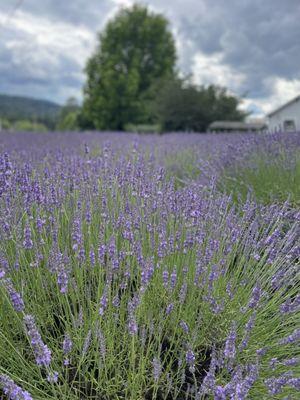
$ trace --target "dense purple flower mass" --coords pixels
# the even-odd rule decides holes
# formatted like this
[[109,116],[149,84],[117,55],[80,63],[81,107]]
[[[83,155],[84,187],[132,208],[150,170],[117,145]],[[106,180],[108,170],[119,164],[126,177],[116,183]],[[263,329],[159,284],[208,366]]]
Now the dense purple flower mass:
[[[244,201],[221,189],[225,174],[246,167],[255,175],[259,167],[254,161],[258,149],[270,156],[269,163],[285,154],[282,168],[284,173],[289,172],[297,161],[295,155],[300,149],[300,135],[214,135],[178,134],[138,136],[133,134],[85,132],[81,133],[21,134],[1,133],[0,152],[0,316],[0,393],[10,399],[52,398],[85,399],[204,399],[225,400],[298,398],[300,370],[299,329],[300,297],[299,293],[300,215],[297,203],[286,201],[259,202],[249,191]],[[13,382],[10,377],[31,391],[32,397]]]

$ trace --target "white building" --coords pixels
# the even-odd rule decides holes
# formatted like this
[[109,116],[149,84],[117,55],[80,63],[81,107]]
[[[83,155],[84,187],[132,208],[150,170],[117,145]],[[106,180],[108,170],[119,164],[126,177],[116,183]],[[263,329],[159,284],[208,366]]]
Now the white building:
[[279,132],[277,131],[291,132],[300,131],[300,95],[290,101],[269,114],[268,113],[269,129],[270,132]]

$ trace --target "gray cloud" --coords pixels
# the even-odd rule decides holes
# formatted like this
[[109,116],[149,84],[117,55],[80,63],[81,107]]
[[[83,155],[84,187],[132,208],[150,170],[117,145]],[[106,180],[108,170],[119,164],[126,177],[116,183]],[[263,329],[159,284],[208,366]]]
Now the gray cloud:
[[[112,2],[109,0],[74,0],[70,1],[56,0],[23,0],[20,5],[19,9],[27,12],[31,14],[46,18],[51,21],[57,22],[60,21],[68,23],[75,26],[78,25],[84,25],[93,28],[98,28],[102,26],[106,16],[112,9]],[[14,8],[14,3],[17,4],[17,0],[14,1],[10,0],[1,0],[0,9],[1,10],[8,13]]]
[[185,54],[185,59],[190,58],[198,51],[208,55],[215,53],[221,54],[224,63],[240,73],[245,74],[246,78],[240,89],[242,93],[248,91],[252,97],[261,97],[269,95],[272,89],[266,82],[270,76],[274,76],[286,79],[300,79],[300,26],[299,22],[300,16],[300,0],[232,0],[228,1],[218,0],[201,0],[202,6],[196,7],[200,3],[196,1],[189,1],[189,5],[194,5],[193,12],[184,12],[185,4],[178,2],[172,12],[177,22],[182,40],[191,40],[193,44],[190,48],[190,54]]
[[[192,71],[195,54],[199,54],[203,57],[217,57],[221,65],[232,71],[226,84],[229,88],[234,88],[240,94],[247,92],[250,98],[259,101],[267,101],[274,91],[275,80],[294,81],[300,80],[300,0],[213,0],[173,0],[171,4],[168,0],[143,0],[155,11],[163,12],[170,21],[179,43],[179,67],[187,73]],[[26,93],[42,97],[56,99],[61,102],[71,93],[80,95],[80,89],[84,81],[82,70],[87,58],[95,44],[96,32],[103,27],[107,19],[122,1],[118,0],[74,0],[70,1],[52,0],[24,0],[20,9],[7,25],[1,27],[0,56],[0,91]],[[34,25],[30,31],[23,30],[21,25],[16,23],[16,18],[33,17],[37,28],[39,28],[38,17],[49,23],[45,35],[52,36],[58,24],[62,24],[66,49],[59,39],[41,43],[37,38]],[[11,0],[0,0],[0,14],[7,15],[13,7]],[[236,73],[245,77],[237,83],[229,80]],[[211,79],[213,84],[215,69],[212,68]],[[200,71],[202,66],[197,64]],[[208,70],[205,77],[209,76]]]

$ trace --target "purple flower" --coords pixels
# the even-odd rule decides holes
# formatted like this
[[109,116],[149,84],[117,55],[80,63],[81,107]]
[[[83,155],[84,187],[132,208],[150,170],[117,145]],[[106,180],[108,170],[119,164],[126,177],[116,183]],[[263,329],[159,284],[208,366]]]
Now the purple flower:
[[106,353],[106,346],[105,337],[102,331],[99,326],[98,324],[96,327],[95,333],[97,338],[99,342],[100,353],[102,358],[105,359]]
[[166,308],[166,314],[168,315],[172,312],[174,308],[174,304],[172,303],[170,303]]
[[92,334],[91,330],[89,330],[85,339],[82,352],[82,355],[86,355],[89,349],[91,342],[91,336]]
[[272,358],[269,363],[269,365],[271,369],[271,370],[275,370],[276,367],[278,363],[278,358]]
[[287,385],[290,378],[291,378],[291,374],[290,373],[286,373],[276,378],[274,377],[265,380],[265,384],[268,390],[271,395],[276,395],[282,393],[283,388]]
[[175,267],[171,274],[170,279],[170,289],[173,290],[174,290],[174,289],[176,285],[177,279],[177,273]]
[[112,305],[116,308],[118,308],[120,305],[120,299],[117,293],[112,300]]
[[166,289],[168,286],[169,278],[169,274],[167,270],[164,270],[162,274],[163,284]]
[[286,337],[280,340],[278,344],[281,345],[291,344],[296,342],[300,340],[300,327],[293,332],[293,333]]
[[190,348],[186,353],[186,361],[189,367],[190,372],[193,373],[195,372],[195,356],[192,350]]
[[105,288],[104,291],[103,295],[101,297],[100,302],[99,315],[102,316],[103,316],[106,309],[108,305],[108,299],[107,292],[107,288]]
[[68,286],[70,271],[67,266],[63,263],[61,263],[57,271],[57,282],[61,293],[67,293],[68,289]]
[[93,249],[91,249],[90,252],[90,262],[92,267],[94,267],[96,262],[95,253]]
[[253,313],[250,317],[248,321],[245,326],[245,333],[242,342],[239,347],[239,350],[242,350],[246,348],[248,344],[250,337],[251,332],[254,326],[255,321],[256,317],[256,313]]
[[50,372],[47,377],[48,382],[53,383],[57,383],[59,374],[57,371],[52,371],[54,372]]
[[214,393],[214,400],[226,400],[226,392],[225,388],[224,388],[221,386],[216,386]]
[[155,382],[157,383],[161,375],[162,371],[162,366],[159,358],[155,357],[152,362],[153,372],[153,377]]
[[185,301],[187,293],[187,282],[184,282],[181,287],[179,295],[179,300],[182,305]]
[[186,334],[189,332],[189,328],[186,322],[182,320],[179,324],[180,326]]
[[257,379],[258,377],[258,366],[255,364],[253,364],[248,367],[248,373],[244,378],[244,379],[238,381],[236,385],[235,394],[235,398],[238,400],[244,400],[248,397],[248,393],[251,388]]
[[295,299],[292,301],[290,298],[283,303],[280,308],[280,310],[283,314],[287,314],[295,312],[299,310],[300,310],[300,295],[297,295]]
[[130,335],[133,336],[137,334],[138,332],[138,328],[135,317],[132,314],[129,318],[128,323],[128,330]]
[[25,391],[17,385],[16,385],[12,379],[11,379],[6,375],[0,374],[0,385],[3,389],[3,393],[7,396],[8,400],[33,400],[31,395],[26,391]]
[[34,316],[30,315],[25,315],[24,320],[28,336],[29,336],[35,357],[37,365],[42,366],[48,367],[51,362],[51,352],[48,347],[44,344],[35,324]]
[[70,353],[72,349],[73,345],[73,343],[71,339],[69,334],[66,334],[63,341],[63,349],[64,355],[66,355]]
[[236,352],[236,348],[235,344],[236,340],[236,323],[233,323],[231,329],[231,330],[226,340],[224,352],[224,355],[226,359],[232,360],[235,358]]
[[27,224],[24,230],[24,238],[23,245],[25,249],[32,249],[33,247],[33,242],[31,236],[31,229],[29,225]]
[[257,349],[256,352],[257,356],[261,357],[265,355],[267,353],[268,349],[269,348],[259,348],[261,349]]
[[23,311],[25,307],[24,302],[20,294],[15,290],[13,285],[11,279],[7,278],[2,280],[4,286],[7,291],[14,309],[18,312]]
[[283,365],[288,366],[298,366],[296,365],[300,364],[300,357],[293,357],[295,358],[291,358],[283,361]]
[[260,300],[262,293],[261,288],[259,284],[257,284],[253,289],[251,298],[250,299],[248,306],[251,310],[252,309],[256,308]]
[[287,385],[292,387],[299,391],[300,391],[300,378],[290,378],[287,383]]

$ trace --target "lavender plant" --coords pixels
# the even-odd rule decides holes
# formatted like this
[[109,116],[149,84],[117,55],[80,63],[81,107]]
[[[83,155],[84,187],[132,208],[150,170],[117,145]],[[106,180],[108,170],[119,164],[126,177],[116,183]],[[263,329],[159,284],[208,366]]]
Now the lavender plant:
[[[0,159],[0,393],[8,399],[109,399],[271,399],[298,398],[300,373],[299,321],[300,309],[299,303],[300,211],[287,203],[264,205],[248,199],[237,207],[230,196],[218,192],[214,179],[207,182],[196,180],[178,188],[163,166],[162,154],[182,145],[187,139],[178,135],[139,138],[133,135],[110,134],[111,144],[105,134],[43,136],[43,144],[36,135],[14,136],[5,138],[5,150]],[[205,157],[215,142],[215,136],[208,136],[207,148],[203,151],[203,141],[192,134],[187,145],[193,145],[208,173],[209,159]]]

